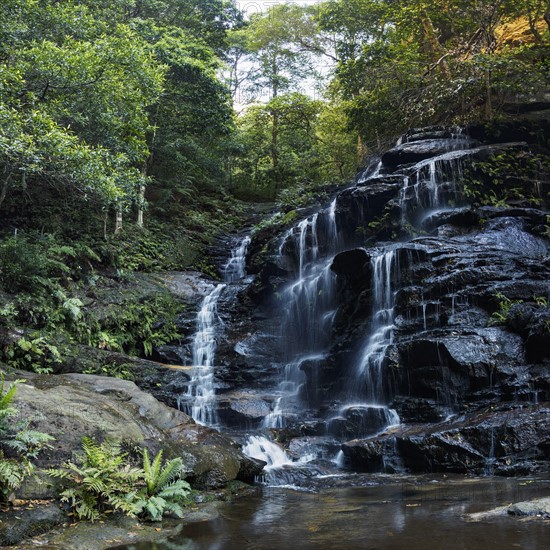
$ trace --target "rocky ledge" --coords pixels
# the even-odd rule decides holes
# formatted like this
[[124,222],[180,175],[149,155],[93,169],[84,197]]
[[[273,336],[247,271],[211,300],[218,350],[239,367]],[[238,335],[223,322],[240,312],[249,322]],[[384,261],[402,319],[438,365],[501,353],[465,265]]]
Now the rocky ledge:
[[[93,437],[99,441],[110,438],[135,446],[145,447],[154,454],[163,448],[167,457],[181,456],[187,468],[186,479],[197,489],[220,488],[233,480],[252,481],[261,470],[262,464],[245,456],[231,440],[213,429],[196,424],[189,416],[160,402],[151,395],[140,390],[133,382],[112,378],[81,374],[72,374],[53,376],[42,376],[25,373],[26,382],[18,385],[15,404],[23,420],[30,421],[31,428],[51,434],[55,439],[50,449],[42,453],[36,463],[39,468],[59,465],[80,449],[82,436]],[[51,483],[43,481],[26,485],[20,498],[48,498],[56,496]]]

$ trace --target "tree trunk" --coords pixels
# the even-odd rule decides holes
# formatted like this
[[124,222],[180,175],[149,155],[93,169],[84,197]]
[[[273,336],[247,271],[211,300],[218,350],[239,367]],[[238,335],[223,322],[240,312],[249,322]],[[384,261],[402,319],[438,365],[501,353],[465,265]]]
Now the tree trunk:
[[550,3],[549,1],[543,17],[548,27],[548,28],[550,32]]
[[277,111],[273,109],[272,114],[272,121],[271,144],[271,156],[274,174],[275,196],[282,186],[282,180],[280,172],[280,168],[278,150],[279,119],[279,115]]
[[[271,110],[272,120],[271,145],[271,155],[274,177],[275,197],[282,186],[282,178],[280,172],[280,168],[278,150],[279,122],[279,113],[276,108]],[[273,100],[278,97],[279,86],[278,67],[276,59],[274,59],[272,63],[272,88]]]
[[106,209],[104,214],[103,225],[103,234],[104,240],[107,240],[108,236],[107,231],[109,215],[108,210]]
[[115,225],[114,234],[117,235],[121,232],[123,225],[123,218],[122,209],[118,206],[116,212]]
[[144,212],[145,190],[145,186],[141,185],[139,189],[139,198],[137,218],[137,226],[143,230],[144,224]]

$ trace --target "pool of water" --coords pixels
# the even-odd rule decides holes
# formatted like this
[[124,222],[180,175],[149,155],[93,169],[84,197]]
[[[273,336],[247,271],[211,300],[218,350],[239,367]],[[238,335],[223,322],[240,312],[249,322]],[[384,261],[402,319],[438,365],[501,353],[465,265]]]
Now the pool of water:
[[224,506],[219,517],[211,521],[186,525],[178,536],[161,543],[146,543],[123,547],[128,550],[156,549],[160,550],[183,549],[189,550],[256,549],[365,549],[449,550],[460,549],[518,549],[535,550],[547,548],[550,541],[550,522],[542,520],[522,520],[508,516],[487,518],[481,521],[472,521],[467,515],[512,503],[550,495],[550,479],[540,478],[519,479],[447,477],[359,477],[342,479],[336,478],[321,480],[319,487],[302,490],[264,486],[261,496],[244,499]]

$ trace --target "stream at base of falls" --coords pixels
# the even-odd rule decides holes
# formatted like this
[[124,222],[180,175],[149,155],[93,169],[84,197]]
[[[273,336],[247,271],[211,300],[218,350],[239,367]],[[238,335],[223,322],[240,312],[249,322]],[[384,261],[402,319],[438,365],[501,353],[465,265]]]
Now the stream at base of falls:
[[279,487],[264,487],[260,495],[241,499],[219,508],[219,515],[211,520],[183,525],[178,535],[157,543],[141,543],[118,548],[128,550],[156,549],[160,550],[315,549],[328,550],[373,549],[444,550],[509,549],[539,550],[546,547],[550,527],[547,521],[539,518],[521,519],[506,514],[475,518],[469,515],[548,494],[550,478],[472,478],[455,475],[394,476],[376,475],[354,475],[326,478],[318,482],[323,485],[303,492]]

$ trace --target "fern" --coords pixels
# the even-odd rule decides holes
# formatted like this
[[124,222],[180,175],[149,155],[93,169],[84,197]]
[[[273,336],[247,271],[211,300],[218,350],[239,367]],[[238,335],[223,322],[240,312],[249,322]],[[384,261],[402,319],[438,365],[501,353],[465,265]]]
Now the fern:
[[191,488],[187,482],[182,479],[177,479],[183,471],[183,462],[181,458],[175,458],[162,465],[162,449],[151,462],[148,451],[144,448],[143,455],[143,476],[146,486],[139,494],[139,504],[143,514],[153,521],[160,521],[165,513],[169,512],[179,517],[183,515],[182,505],[188,503],[188,496]]
[[137,504],[136,492],[141,482],[143,471],[126,463],[126,455],[121,453],[120,444],[106,439],[102,444],[98,444],[85,436],[82,441],[83,454],[76,463],[67,460],[62,469],[49,469],[48,474],[55,478],[61,479],[65,488],[61,493],[61,500],[70,504],[77,518],[93,521],[101,517],[104,513],[112,511],[119,511],[133,517],[142,510]]
[[159,521],[167,511],[181,517],[183,513],[183,506],[187,504],[190,487],[188,483],[179,477],[183,469],[183,461],[179,457],[163,463],[161,450],[151,462],[147,449],[143,453],[143,468],[135,468],[126,462],[126,454],[122,453],[119,443],[106,440],[101,445],[86,436],[82,441],[83,453],[76,462],[67,461],[61,469],[51,469],[47,472],[53,477],[61,480],[64,488],[61,494],[61,500],[68,503],[78,519],[94,521],[107,512],[118,511],[130,516],[143,515],[154,521]]
[[[15,380],[6,390],[4,374],[0,372],[0,498],[9,501],[15,499],[14,491],[20,487],[26,477],[32,474],[34,468],[29,459],[35,458],[38,454],[53,438],[47,434],[28,429],[25,423],[12,421],[13,417],[17,416],[18,410],[12,405],[18,385],[25,380]],[[10,449],[10,458],[5,458],[4,449]]]

